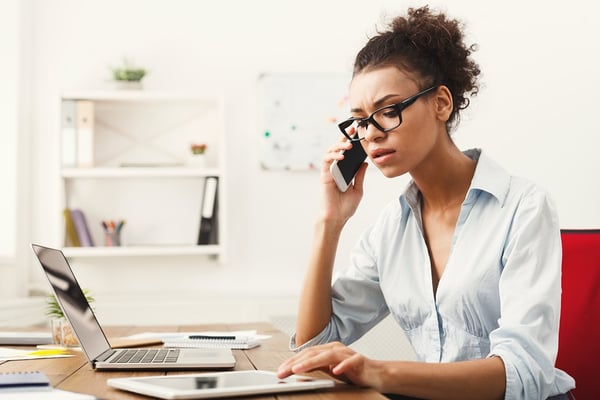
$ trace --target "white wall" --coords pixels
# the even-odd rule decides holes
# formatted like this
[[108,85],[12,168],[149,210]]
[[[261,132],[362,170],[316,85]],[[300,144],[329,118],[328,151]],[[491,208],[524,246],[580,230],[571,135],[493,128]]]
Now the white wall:
[[2,59],[0,66],[0,188],[0,219],[2,226],[0,233],[0,299],[26,295],[27,271],[24,260],[28,257],[19,242],[25,237],[28,227],[23,218],[27,206],[28,196],[24,194],[24,182],[28,180],[28,157],[24,157],[29,141],[28,121],[29,117],[24,110],[28,109],[29,85],[25,78],[29,78],[28,72],[29,40],[31,36],[28,27],[28,21],[23,17],[30,4],[29,0],[5,0],[0,5],[0,52]]
[[[6,191],[6,195],[0,196],[0,218],[3,222],[4,229],[0,229],[0,261],[15,258],[16,226],[16,220],[14,211],[16,207],[16,162],[18,110],[17,106],[18,94],[18,80],[12,79],[0,79],[0,170],[5,171],[1,176],[0,184]],[[3,56],[4,62],[0,63],[0,77],[13,77],[18,76],[18,67],[19,41],[18,30],[19,26],[18,5],[16,1],[9,1],[2,5],[0,16],[0,25],[4,34],[0,35],[0,52]]]
[[[174,271],[167,265],[117,265],[77,267],[82,283],[96,291],[100,302],[111,303],[127,289],[111,287],[110,279],[116,275],[146,281],[153,285],[164,280],[174,289],[194,293],[239,292],[251,299],[258,294],[288,297],[287,307],[293,304],[303,276],[318,199],[318,176],[313,172],[276,172],[259,169],[256,78],[261,72],[288,72],[349,73],[354,55],[384,16],[414,3],[399,1],[272,1],[266,0],[221,2],[185,0],[154,1],[134,0],[79,1],[75,0],[34,1],[31,17],[33,43],[31,80],[33,100],[31,117],[33,135],[31,196],[36,200],[30,214],[32,227],[31,241],[56,244],[56,227],[60,225],[58,182],[58,96],[62,90],[94,88],[104,85],[109,77],[109,68],[127,55],[151,71],[144,84],[147,89],[225,90],[227,111],[228,175],[227,197],[230,205],[227,231],[229,254],[224,266],[203,265],[201,260],[177,260],[188,264]],[[444,8],[467,23],[471,39],[480,45],[475,57],[483,70],[483,85],[454,137],[462,147],[482,147],[513,173],[529,177],[547,188],[556,199],[563,227],[600,227],[600,189],[595,177],[600,170],[597,154],[599,143],[595,111],[599,83],[598,64],[600,26],[593,20],[600,10],[599,4],[582,0],[559,2],[511,0],[493,3],[470,0],[456,0]],[[400,193],[406,178],[387,183],[378,173],[369,173],[364,203],[344,234],[338,265],[346,263],[346,254],[363,226],[375,216],[379,208]],[[157,296],[139,289],[137,300],[143,303]],[[44,286],[36,264],[31,262],[33,280]],[[331,141],[338,140],[333,131]]]

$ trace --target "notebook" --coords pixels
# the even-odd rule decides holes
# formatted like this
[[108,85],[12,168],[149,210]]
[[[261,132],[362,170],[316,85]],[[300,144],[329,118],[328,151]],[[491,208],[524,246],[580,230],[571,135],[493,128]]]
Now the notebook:
[[50,382],[45,374],[39,371],[24,371],[22,372],[0,372],[0,394],[4,389],[23,388],[50,388]]
[[48,378],[43,372],[37,371],[23,371],[19,372],[0,372],[0,398],[7,400],[97,400],[95,396],[70,392],[52,388],[51,383]]
[[184,338],[174,338],[164,342],[165,347],[180,348],[218,348],[241,349],[250,349],[259,346],[260,342],[256,339],[252,337],[240,336],[222,336],[200,335],[191,335]]
[[235,364],[235,359],[230,349],[210,349],[194,348],[172,349],[167,348],[153,349],[149,348],[131,349],[118,349],[112,348],[109,342],[73,273],[68,261],[60,250],[33,244],[31,245],[47,277],[65,316],[71,325],[88,360],[94,369],[103,370],[123,370],[146,369],[164,370],[181,369],[199,369],[203,368],[218,369],[234,368]]
[[274,372],[256,370],[236,371],[181,375],[142,377],[116,378],[108,379],[107,384],[112,387],[162,399],[186,399],[225,398],[271,393],[280,393],[315,390],[335,386],[335,381],[328,379],[320,379],[307,376],[293,375],[283,379],[279,379]]

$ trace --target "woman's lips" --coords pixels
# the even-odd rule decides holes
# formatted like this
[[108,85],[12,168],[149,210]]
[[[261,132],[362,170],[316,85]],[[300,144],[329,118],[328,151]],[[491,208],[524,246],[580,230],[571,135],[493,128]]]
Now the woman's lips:
[[377,149],[370,152],[370,157],[375,163],[379,164],[383,164],[387,162],[392,156],[393,153],[395,153],[395,150],[391,149]]

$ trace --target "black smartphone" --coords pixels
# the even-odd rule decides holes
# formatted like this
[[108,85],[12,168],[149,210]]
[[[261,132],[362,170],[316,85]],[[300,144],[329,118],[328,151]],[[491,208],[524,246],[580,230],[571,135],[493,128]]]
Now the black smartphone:
[[336,184],[340,191],[345,192],[353,180],[358,170],[367,157],[367,155],[359,141],[352,141],[352,148],[343,152],[345,158],[341,160],[335,160],[330,167],[330,171]]

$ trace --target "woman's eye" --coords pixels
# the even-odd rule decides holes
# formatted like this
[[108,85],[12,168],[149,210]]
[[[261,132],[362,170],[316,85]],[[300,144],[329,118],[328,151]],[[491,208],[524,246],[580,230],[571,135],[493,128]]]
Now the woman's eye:
[[369,123],[368,120],[356,120],[358,129],[359,128],[367,128]]
[[383,116],[386,118],[394,118],[398,117],[399,113],[395,108],[389,108],[391,109],[387,109],[383,112]]

